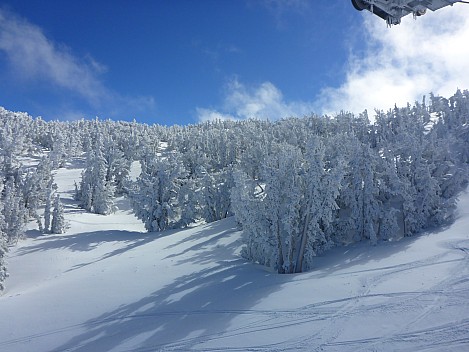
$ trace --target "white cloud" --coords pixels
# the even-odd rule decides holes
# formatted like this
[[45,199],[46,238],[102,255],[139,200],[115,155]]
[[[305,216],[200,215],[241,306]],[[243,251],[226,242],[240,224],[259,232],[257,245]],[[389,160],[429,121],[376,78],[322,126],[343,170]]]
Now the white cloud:
[[216,110],[209,109],[205,108],[201,108],[197,107],[196,110],[199,122],[211,121],[222,120],[238,120],[233,115],[227,114],[222,113]]
[[402,24],[388,29],[382,20],[364,11],[364,27],[367,39],[365,55],[351,56],[345,82],[338,88],[327,88],[322,91],[316,105],[320,113],[333,113],[344,109],[357,113],[367,109],[372,112],[374,108],[387,110],[396,104],[400,106],[419,99],[431,92],[445,96],[450,96],[459,88],[469,88],[469,6],[460,4],[453,7],[444,8],[434,13],[429,12],[415,21],[409,16],[403,19]]
[[[315,101],[287,101],[278,87],[269,82],[249,87],[235,79],[228,84],[222,107],[217,109],[197,108],[198,120],[262,118],[277,119],[292,116],[305,116],[313,112],[332,115],[343,110],[359,113],[367,109],[372,115],[373,109],[387,110],[396,104],[400,106],[420,100],[431,92],[448,97],[455,93],[457,88],[469,89],[469,6],[459,4],[428,14],[414,21],[410,15],[404,18],[402,24],[388,29],[383,20],[364,12],[363,35],[366,39],[365,50],[358,54],[363,48],[351,47],[345,81],[338,87],[328,87],[323,89]],[[265,3],[277,6],[275,1]],[[299,1],[298,6],[303,2]]]
[[283,96],[282,92],[274,85],[270,82],[265,82],[257,86],[249,87],[239,82],[237,79],[233,79],[226,87],[226,93],[222,108],[218,109],[197,108],[197,114],[200,121],[220,119],[228,119],[237,120],[250,118],[267,119],[274,120],[294,116],[301,116],[311,114],[313,108],[311,103],[299,101],[286,101]]
[[[13,13],[0,8],[0,52],[4,53],[10,65],[14,70],[17,76],[21,77],[25,82],[36,81],[46,82],[54,86],[65,89],[80,96],[98,112],[106,114],[111,112],[118,113],[120,117],[128,117],[121,115],[129,113],[129,108],[136,108],[137,112],[154,109],[154,103],[153,97],[130,97],[124,96],[107,88],[100,78],[100,74],[107,72],[107,67],[96,61],[89,53],[82,58],[73,55],[70,49],[62,45],[55,43],[46,36],[41,28],[19,17]],[[62,116],[51,116],[55,118]],[[64,109],[64,114],[68,113]]]
[[97,67],[104,67],[88,56],[89,64],[74,57],[67,48],[58,46],[48,39],[40,28],[18,17],[14,14],[0,9],[0,50],[4,52],[15,70],[24,78],[45,80],[60,87],[68,89],[81,95],[89,101],[94,103],[98,99],[102,98],[108,94],[105,88],[97,77]]

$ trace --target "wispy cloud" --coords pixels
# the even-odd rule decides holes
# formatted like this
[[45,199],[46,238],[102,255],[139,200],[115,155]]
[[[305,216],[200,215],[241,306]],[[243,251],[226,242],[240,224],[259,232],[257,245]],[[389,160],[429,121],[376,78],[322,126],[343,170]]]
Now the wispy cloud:
[[153,98],[147,97],[126,97],[106,87],[100,75],[107,71],[106,65],[98,62],[89,53],[82,58],[78,57],[66,46],[56,43],[47,37],[41,28],[18,16],[13,12],[0,8],[0,51],[4,53],[11,68],[26,82],[37,81],[46,82],[52,85],[66,90],[81,97],[91,106],[102,112],[118,103],[122,104],[121,110],[128,106],[135,106],[152,108],[154,104]]
[[81,60],[71,54],[70,50],[65,47],[57,45],[47,38],[40,28],[17,16],[11,12],[0,9],[0,50],[4,52],[9,60],[10,65],[24,78],[45,80],[60,87],[68,89],[79,94],[91,102],[95,102],[109,94],[97,76],[102,69],[103,65],[99,64],[89,56],[86,60]]
[[226,92],[222,106],[218,109],[202,108],[197,108],[197,114],[200,121],[220,119],[230,119],[237,120],[250,118],[269,119],[274,120],[287,117],[308,115],[312,112],[312,104],[300,101],[287,101],[280,90],[276,86],[270,82],[264,82],[255,86],[248,86],[242,83],[237,78],[233,78],[226,86]]
[[364,12],[364,20],[363,29],[366,33],[367,42],[364,54],[354,55],[354,48],[351,49],[348,70],[345,81],[338,87],[324,88],[316,104],[318,112],[330,113],[346,110],[358,113],[366,109],[388,109],[395,104],[399,106],[421,99],[430,92],[446,96],[453,94],[457,88],[469,88],[469,48],[467,44],[469,36],[469,6],[457,5],[440,10],[435,13],[429,13],[415,21],[409,16],[404,19],[402,24],[388,29],[382,20]]

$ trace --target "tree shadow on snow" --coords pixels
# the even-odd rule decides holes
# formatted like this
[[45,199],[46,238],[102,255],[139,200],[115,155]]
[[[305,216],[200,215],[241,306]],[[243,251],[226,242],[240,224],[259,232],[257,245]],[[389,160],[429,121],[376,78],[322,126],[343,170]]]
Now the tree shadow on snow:
[[[414,242],[426,236],[439,234],[449,229],[455,221],[451,221],[439,227],[431,228],[427,230],[409,237],[405,237],[392,241],[379,241],[377,245],[371,245],[369,241],[363,241],[346,246],[333,248],[320,255],[314,261],[316,266],[308,273],[322,277],[328,276],[340,271],[340,275],[347,274],[353,274],[391,269],[395,270],[413,268],[426,265],[425,261],[421,263],[415,262],[401,263],[391,266],[384,266],[373,268],[366,268],[367,264],[381,261],[396,254],[404,252],[412,246]],[[358,269],[361,265],[364,269]]]
[[120,254],[126,251],[140,246],[155,240],[155,237],[147,233],[116,230],[104,230],[73,234],[51,235],[36,236],[34,244],[22,247],[17,250],[17,255],[19,256],[34,252],[61,249],[67,249],[71,251],[90,251],[95,249],[104,243],[113,242],[125,243],[126,246],[115,250],[106,254],[105,258]]
[[[188,263],[205,264],[212,262],[218,258],[223,257],[232,257],[234,252],[243,244],[238,240],[227,243],[225,241],[227,237],[234,234],[237,230],[233,217],[222,221],[201,226],[199,231],[194,232],[190,237],[187,237],[166,247],[166,249],[171,249],[177,246],[186,247],[178,253],[172,253],[163,259],[175,259],[177,265]],[[197,252],[197,256],[190,256],[191,252]]]
[[[253,265],[246,262],[233,254],[233,246],[238,245],[232,242],[219,243],[219,236],[225,235],[226,226],[219,227],[215,225],[207,231],[221,231],[219,235],[213,232],[211,237],[215,244],[210,246],[207,240],[199,244],[197,256],[193,256],[191,261],[182,254],[186,267],[191,268],[192,263],[204,263],[209,260],[211,265],[203,267],[190,273],[176,277],[174,281],[146,296],[88,321],[82,324],[86,331],[72,338],[54,351],[109,351],[115,349],[155,351],[163,349],[186,351],[205,343],[211,343],[223,347],[231,344],[242,345],[240,341],[244,332],[251,333],[257,329],[269,329],[267,321],[271,320],[273,312],[255,311],[254,306],[270,294],[278,290],[287,279],[286,277],[254,269]],[[240,316],[246,318],[242,330],[230,330],[230,324],[233,319]],[[177,260],[179,254],[174,257],[176,264],[184,264]],[[202,233],[195,233],[195,237],[203,237]],[[190,241],[196,239],[189,237]]]

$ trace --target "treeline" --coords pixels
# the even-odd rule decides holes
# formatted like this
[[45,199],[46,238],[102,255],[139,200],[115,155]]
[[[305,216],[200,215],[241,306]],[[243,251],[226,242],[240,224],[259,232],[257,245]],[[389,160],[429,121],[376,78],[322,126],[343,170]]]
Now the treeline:
[[[0,286],[6,276],[4,258],[8,245],[20,239],[26,220],[35,219],[42,232],[60,232],[64,230],[63,213],[58,227],[52,228],[53,202],[60,209],[60,200],[54,194],[53,170],[63,166],[71,158],[86,158],[81,180],[77,180],[76,198],[87,211],[103,214],[113,213],[115,196],[129,196],[136,215],[150,232],[185,226],[202,221],[211,222],[234,215],[243,231],[244,246],[243,255],[249,260],[270,266],[280,273],[299,272],[313,268],[313,257],[331,247],[367,240],[373,244],[415,234],[426,228],[451,221],[458,193],[468,181],[467,165],[469,161],[469,91],[458,91],[450,99],[430,95],[430,101],[375,113],[372,124],[367,114],[340,113],[333,118],[316,116],[289,118],[274,122],[257,120],[208,122],[186,126],[163,126],[95,119],[66,122],[46,122],[41,119],[0,109],[1,198]],[[43,155],[37,167],[23,167],[20,160],[27,155]],[[140,162],[141,175],[132,182],[129,177],[132,162]]]
[[[4,282],[7,276],[5,257],[9,247],[16,244],[24,235],[25,227],[29,221],[35,221],[41,233],[63,233],[67,227],[63,209],[54,179],[54,170],[65,166],[67,161],[73,158],[93,157],[93,149],[96,139],[92,132],[97,130],[97,126],[106,126],[106,133],[100,133],[98,137],[111,136],[113,150],[125,150],[127,161],[138,157],[139,143],[146,143],[145,138],[153,139],[154,131],[163,131],[157,136],[164,136],[164,128],[156,126],[152,127],[135,123],[118,123],[109,121],[83,120],[69,122],[45,121],[40,118],[34,119],[25,113],[12,112],[0,107],[0,291],[4,289]],[[134,138],[137,133],[143,138]]]
[[[431,96],[429,106],[424,102],[375,114],[373,124],[365,113],[358,116],[342,112],[333,118],[313,116],[301,118],[291,118],[273,122],[256,120],[240,121],[217,121],[188,126],[175,126],[155,131],[152,138],[140,136],[138,152],[132,158],[141,162],[141,174],[135,182],[126,181],[131,159],[116,155],[109,131],[104,133],[108,141],[103,144],[99,136],[106,124],[95,127],[94,147],[88,154],[87,167],[77,194],[87,209],[104,214],[112,212],[112,196],[118,189],[131,199],[135,214],[150,232],[185,226],[198,221],[210,222],[234,215],[243,231],[245,246],[243,254],[248,259],[271,267],[281,273],[300,272],[312,268],[314,256],[331,247],[364,240],[375,243],[412,235],[426,228],[451,221],[457,195],[467,181],[468,143],[468,93],[459,91],[449,99]],[[101,177],[91,177],[92,170],[101,170]],[[115,163],[126,167],[114,168]]]

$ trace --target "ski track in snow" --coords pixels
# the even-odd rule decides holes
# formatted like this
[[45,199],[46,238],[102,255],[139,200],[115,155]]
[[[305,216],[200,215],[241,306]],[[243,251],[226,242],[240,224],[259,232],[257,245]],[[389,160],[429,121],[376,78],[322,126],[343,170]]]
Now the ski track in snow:
[[143,233],[143,227],[129,212],[124,200],[120,200],[121,212],[107,217],[87,214],[79,210],[71,199],[73,181],[79,178],[79,169],[68,168],[57,172],[56,178],[65,201],[70,228],[65,235],[34,236],[20,243],[9,255],[11,277],[7,282],[7,290],[0,300],[0,352],[37,351],[338,351],[469,351],[469,195],[464,193],[459,204],[460,218],[445,230],[372,247],[366,244],[334,249],[318,259],[316,271],[293,275],[275,275],[256,265],[247,263],[239,257],[240,236],[231,219],[182,231],[170,231],[160,235]]

